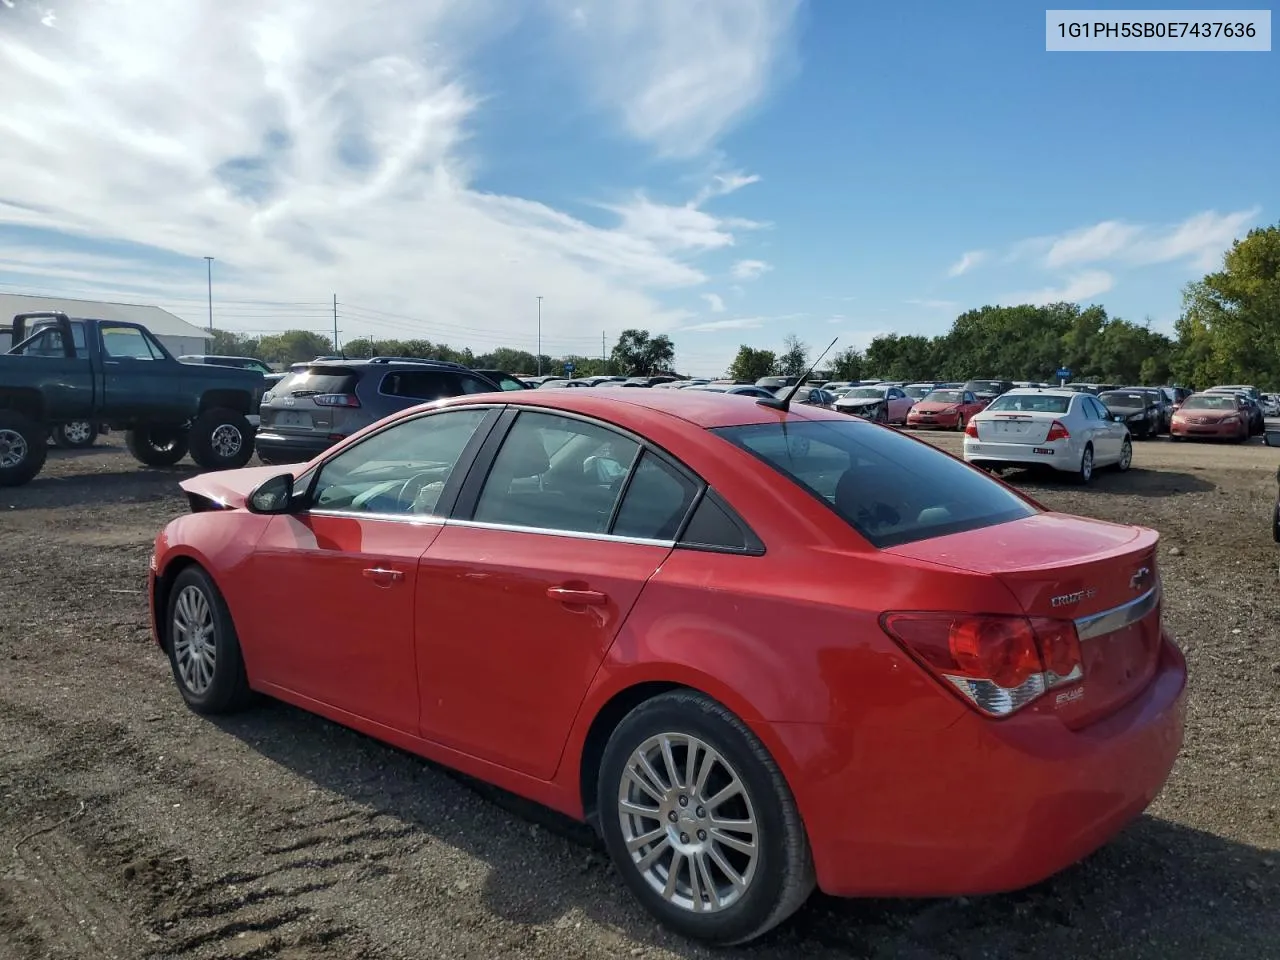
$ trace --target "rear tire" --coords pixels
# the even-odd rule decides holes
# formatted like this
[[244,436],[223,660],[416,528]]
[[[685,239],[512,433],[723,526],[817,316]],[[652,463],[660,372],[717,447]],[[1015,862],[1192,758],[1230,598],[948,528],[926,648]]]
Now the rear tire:
[[[740,944],[758,937],[793,915],[815,888],[815,876],[809,842],[793,796],[774,760],[745,724],[719,703],[689,690],[660,695],[636,707],[615,729],[605,749],[600,768],[597,808],[602,836],[616,869],[642,905],[666,926],[686,937],[722,946]],[[736,779],[740,789],[711,807],[701,805]],[[742,883],[737,889],[730,883],[730,870]],[[692,777],[687,762],[692,749],[695,762]],[[638,778],[654,781],[648,786],[639,786]]]
[[48,449],[48,427],[14,410],[0,410],[0,487],[14,487],[27,484],[39,474],[46,462]]
[[98,424],[88,421],[73,421],[68,423],[56,425],[52,431],[52,439],[58,447],[68,449],[86,449],[92,447],[96,442],[98,435]]
[[1116,465],[1117,472],[1126,472],[1130,469],[1132,462],[1132,444],[1130,438],[1125,438],[1122,444],[1120,458]]
[[956,430],[960,432],[964,431],[966,427],[966,423],[963,413],[957,415],[957,421]]
[[1091,443],[1086,445],[1084,452],[1082,454],[1080,465],[1077,470],[1071,477],[1079,485],[1087,485],[1092,481],[1094,468],[1094,451]]
[[244,708],[252,699],[236,630],[225,601],[210,576],[201,567],[193,565],[182,570],[175,578],[169,590],[164,631],[166,647],[177,688],[188,706],[197,713],[209,715],[229,713]]
[[177,464],[188,453],[188,439],[182,428],[143,424],[126,432],[125,437],[126,446],[131,455],[142,464],[153,467],[168,467]]
[[191,458],[201,467],[208,470],[238,469],[245,466],[254,454],[254,434],[252,426],[244,415],[226,408],[214,408],[199,415],[192,424],[190,431]]

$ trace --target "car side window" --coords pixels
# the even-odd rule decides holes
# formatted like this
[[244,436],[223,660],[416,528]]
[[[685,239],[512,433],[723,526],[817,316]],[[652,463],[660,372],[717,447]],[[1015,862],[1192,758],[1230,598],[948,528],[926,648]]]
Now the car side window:
[[418,400],[429,401],[466,394],[492,392],[492,386],[478,378],[446,370],[417,370],[388,373],[383,379],[380,388],[384,394]]
[[108,356],[119,359],[152,360],[161,359],[161,355],[156,351],[141,329],[135,327],[103,325],[99,326],[103,352]]
[[675,469],[652,451],[645,451],[635,467],[610,533],[617,536],[665,541],[674,541],[699,489],[698,483]]
[[321,466],[312,494],[312,509],[356,514],[435,515],[439,498],[468,444],[490,411],[482,408],[439,412],[398,423],[339,453]]
[[743,553],[758,555],[764,552],[763,546],[742,520],[712,490],[708,490],[699,502],[678,544],[682,547],[720,552]]
[[46,327],[28,340],[19,355],[30,357],[52,357],[56,358],[65,357],[64,338],[62,331],[54,327]]
[[966,404],[971,404],[976,403],[976,398],[974,394],[970,392],[965,392],[963,395],[963,402]]
[[1085,408],[1088,416],[1092,419],[1104,420],[1109,418],[1100,401],[1090,396],[1084,398]]
[[473,517],[475,521],[557,531],[606,534],[628,474],[640,450],[638,443],[604,426],[553,414],[526,411],[519,414],[503,442],[481,490]]

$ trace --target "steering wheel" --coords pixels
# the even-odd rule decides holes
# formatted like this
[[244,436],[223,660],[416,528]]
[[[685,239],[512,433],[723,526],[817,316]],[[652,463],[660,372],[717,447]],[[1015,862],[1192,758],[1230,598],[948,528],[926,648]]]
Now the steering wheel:
[[433,483],[440,483],[443,488],[443,480],[434,472],[421,472],[410,477],[402,486],[397,494],[396,499],[402,504],[406,504],[409,512],[418,513],[418,498],[426,487]]

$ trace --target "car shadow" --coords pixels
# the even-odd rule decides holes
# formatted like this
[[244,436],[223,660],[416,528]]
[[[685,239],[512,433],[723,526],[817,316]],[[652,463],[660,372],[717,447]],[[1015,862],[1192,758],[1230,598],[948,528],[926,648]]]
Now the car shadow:
[[1209,492],[1217,488],[1215,484],[1191,473],[1133,468],[1121,474],[1112,469],[1100,468],[1088,485],[1076,485],[1070,477],[1037,470],[1008,470],[1000,478],[1025,489],[1067,489],[1089,494],[1115,494],[1154,497],[1167,497]]
[[48,446],[48,457],[49,461],[72,459],[106,455],[119,452],[118,448],[98,444],[85,448],[67,448],[55,446]]
[[[844,900],[816,894],[791,921],[751,945],[716,953],[728,957],[898,957],[925,960],[978,957],[1056,960],[1064,956],[1120,956],[1156,960],[1202,958],[1253,960],[1268,955],[1280,941],[1280,855],[1145,815],[1095,855],[1034,888],[1004,895],[938,900]],[[483,893],[486,908],[507,922],[535,927],[565,921],[575,911],[632,939],[691,959],[709,957],[708,951],[665,930],[635,903],[588,827],[283,703],[266,700],[250,711],[213,721],[223,730],[322,789],[383,814],[490,865]]]
[[177,483],[204,471],[190,463],[181,463],[173,467],[162,468],[139,465],[136,469],[78,473],[62,476],[48,470],[21,487],[0,488],[0,507],[11,511],[70,508],[117,503],[132,503],[159,500],[183,495]]

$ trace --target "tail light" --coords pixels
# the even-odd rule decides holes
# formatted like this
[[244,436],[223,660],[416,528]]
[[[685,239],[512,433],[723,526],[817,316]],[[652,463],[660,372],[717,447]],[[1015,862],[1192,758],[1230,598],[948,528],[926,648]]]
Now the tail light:
[[1053,619],[923,612],[885,614],[881,619],[882,627],[903,649],[973,708],[990,717],[1005,717],[1030,704],[1050,690],[1080,681],[1083,677],[1082,653],[1074,622]]
[[361,404],[359,398],[353,394],[318,394],[311,399],[319,406],[334,407],[360,408]]
[[966,424],[964,432],[966,437],[974,438],[976,439],[979,437],[977,425],[975,421],[971,420]]
[[1070,433],[1064,424],[1058,420],[1054,420],[1051,425],[1045,442],[1051,442],[1055,441],[1066,440],[1070,438]]

